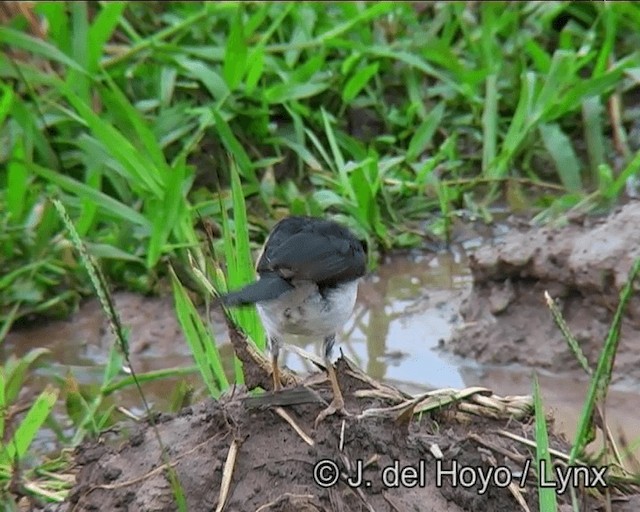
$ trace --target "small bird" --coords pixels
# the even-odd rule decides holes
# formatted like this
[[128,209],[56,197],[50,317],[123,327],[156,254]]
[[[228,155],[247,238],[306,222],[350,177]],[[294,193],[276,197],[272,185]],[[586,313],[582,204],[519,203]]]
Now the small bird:
[[339,412],[346,414],[343,397],[331,359],[336,333],[346,322],[352,314],[356,301],[358,281],[366,272],[366,257],[363,245],[348,229],[335,222],[312,217],[292,216],[279,221],[272,230],[263,247],[256,266],[258,280],[241,289],[221,297],[222,304],[228,307],[255,304],[267,333],[272,360],[274,390],[281,390],[281,384],[278,359],[282,339],[287,335],[323,336],[323,357],[333,391],[333,399],[328,408],[321,412],[316,420],[316,424],[329,415]]

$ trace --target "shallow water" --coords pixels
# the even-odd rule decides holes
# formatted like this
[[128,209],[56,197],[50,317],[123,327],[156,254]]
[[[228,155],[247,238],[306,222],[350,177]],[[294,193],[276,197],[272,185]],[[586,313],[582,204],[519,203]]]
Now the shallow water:
[[[361,282],[356,310],[340,337],[339,348],[374,378],[385,380],[411,393],[418,393],[432,388],[447,387],[486,386],[499,395],[530,394],[532,369],[520,367],[487,367],[443,351],[439,347],[462,320],[458,313],[459,304],[472,284],[464,253],[460,252],[392,257]],[[50,349],[49,365],[39,369],[30,387],[22,392],[27,396],[36,393],[45,383],[70,371],[81,384],[99,384],[112,337],[96,300],[85,303],[70,320],[37,325],[12,332],[0,347],[0,356],[6,358],[11,354],[22,355],[37,346]],[[126,325],[131,328],[132,359],[137,372],[192,365],[191,357],[175,319],[171,298],[152,299],[125,293],[116,295],[116,303]],[[557,427],[571,437],[574,431],[588,384],[579,374],[554,375],[538,371],[545,405],[553,410]],[[607,420],[615,437],[621,433],[632,442],[640,431],[640,386],[628,385],[625,389],[613,386],[608,399]],[[160,408],[166,406],[176,380],[144,384],[148,401]],[[233,355],[221,317],[215,314],[213,324],[216,339],[222,340],[221,352],[229,369]],[[305,372],[310,364],[293,353],[283,355],[283,362],[293,370]],[[135,391],[127,391],[118,396],[118,404],[141,412]],[[306,350],[320,355],[321,341],[301,346]],[[199,376],[193,375],[187,379],[196,387],[200,386]]]

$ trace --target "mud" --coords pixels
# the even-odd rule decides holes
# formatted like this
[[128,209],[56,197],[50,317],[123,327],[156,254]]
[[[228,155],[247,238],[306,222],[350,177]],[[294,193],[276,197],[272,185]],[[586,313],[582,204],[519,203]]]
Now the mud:
[[[284,407],[301,430],[309,435],[307,442],[272,408],[248,408],[244,400],[250,395],[238,390],[216,402],[210,401],[184,410],[177,416],[161,415],[156,420],[156,426],[184,492],[188,511],[218,510],[225,467],[233,468],[224,511],[435,511],[506,511],[523,510],[515,497],[525,502],[532,511],[538,508],[533,472],[523,488],[490,486],[483,494],[479,483],[467,488],[453,485],[451,477],[443,475],[441,487],[436,485],[438,464],[449,470],[455,461],[459,468],[475,467],[485,472],[499,465],[509,468],[508,474],[518,477],[526,462],[535,456],[526,445],[498,433],[506,431],[530,439],[534,438],[529,413],[530,402],[512,397],[505,401],[480,388],[454,404],[414,417],[409,421],[395,410],[374,414],[375,409],[396,406],[407,399],[399,391],[372,382],[343,358],[337,364],[339,378],[351,416],[328,418],[314,429],[314,419],[323,406],[317,402]],[[59,509],[68,511],[121,510],[167,511],[176,509],[166,471],[162,470],[156,434],[149,425],[144,425],[122,440],[84,445],[76,453],[79,470],[76,485],[67,504]],[[392,467],[396,460],[400,469],[411,465],[424,480],[414,487],[384,485],[382,481],[383,468]],[[343,475],[337,483],[327,489],[314,482],[314,469],[321,460],[333,460]],[[345,478],[358,476],[358,461],[363,461],[362,477],[368,484],[353,488]],[[567,443],[553,436],[551,446],[566,452]],[[328,386],[325,382],[315,389],[326,399],[330,399]],[[596,510],[597,499],[585,496],[587,510]],[[238,447],[234,463],[228,462],[232,444]],[[480,405],[488,402],[494,404],[488,410]]]
[[[499,241],[483,246],[470,255],[470,266],[474,283],[460,310],[464,323],[445,345],[455,353],[485,363],[505,364],[518,363],[534,368],[562,372],[579,368],[578,363],[553,320],[544,298],[545,290],[557,301],[564,317],[590,363],[595,366],[619,300],[619,294],[626,281],[634,260],[640,256],[640,202],[631,202],[605,218],[583,218],[561,228],[543,228],[511,231]],[[627,308],[622,326],[620,342],[614,373],[614,381],[638,382],[640,372],[640,295],[635,293]]]

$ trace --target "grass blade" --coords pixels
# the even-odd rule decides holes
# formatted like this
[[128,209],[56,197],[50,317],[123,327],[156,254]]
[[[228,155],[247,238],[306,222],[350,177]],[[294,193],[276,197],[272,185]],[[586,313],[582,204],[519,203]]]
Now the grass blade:
[[205,326],[187,293],[173,270],[171,270],[172,284],[176,313],[184,334],[192,353],[197,366],[211,396],[217,398],[222,390],[227,388],[229,384],[223,369],[220,356],[214,336]]
[[243,4],[236,4],[237,8],[236,14],[231,22],[230,30],[226,45],[223,68],[223,75],[230,89],[235,90],[240,83],[245,73],[247,65],[247,46],[245,40],[244,29],[242,21],[243,11]]
[[582,183],[580,171],[581,166],[570,139],[561,129],[559,125],[555,124],[540,124],[539,130],[543,143],[553,160],[560,179],[568,192],[573,193],[581,192],[582,187]]
[[116,200],[100,191],[73,179],[56,172],[33,163],[28,167],[36,174],[44,178],[62,189],[95,203],[102,209],[102,213],[108,217],[134,224],[145,228],[151,231],[151,222],[142,214],[130,207]]
[[[540,471],[543,467],[545,472],[544,479],[545,482],[552,482],[552,466],[549,448],[548,434],[544,409],[541,396],[537,375],[534,375],[533,386],[533,393],[535,417],[536,464],[538,471],[538,480],[540,485],[543,480]],[[547,486],[543,487],[538,485],[539,508],[540,512],[557,512],[557,499],[554,488]]]
[[483,141],[482,168],[483,173],[487,173],[490,167],[490,164],[494,161],[496,154],[498,119],[498,101],[497,78],[497,74],[492,74],[487,77],[485,85],[485,97],[484,108],[482,118]]
[[10,463],[16,459],[21,460],[25,455],[36,435],[46,420],[53,408],[59,395],[59,391],[48,384],[44,391],[41,392],[29,409],[26,415],[16,430],[11,440],[6,445],[4,450],[0,452],[0,463]]
[[444,116],[445,106],[444,102],[441,102],[429,113],[425,119],[416,130],[408,146],[406,158],[409,162],[415,161],[426,149],[429,145],[437,128],[439,127],[443,117]]
[[20,48],[35,55],[38,55],[44,58],[64,65],[80,73],[87,74],[86,70],[74,60],[69,57],[54,46],[38,38],[29,35],[24,32],[15,30],[5,26],[0,26],[0,44]]
[[379,62],[375,62],[358,70],[346,83],[342,92],[342,98],[345,103],[349,103],[353,101],[372,78],[378,73],[379,67]]
[[229,125],[215,108],[212,113],[215,123],[216,129],[225,147],[231,154],[238,165],[241,175],[252,183],[257,185],[258,181],[249,157],[242,145],[235,136]]

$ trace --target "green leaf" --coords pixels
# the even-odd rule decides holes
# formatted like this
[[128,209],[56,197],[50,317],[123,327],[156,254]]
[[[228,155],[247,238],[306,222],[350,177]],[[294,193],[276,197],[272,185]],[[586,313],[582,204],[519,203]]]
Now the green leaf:
[[264,47],[259,46],[253,50],[249,59],[249,64],[245,82],[246,94],[251,95],[254,91],[264,71]]
[[482,171],[486,173],[494,160],[496,155],[498,124],[498,83],[496,74],[492,74],[487,77],[485,87],[485,99],[482,119],[483,137]]
[[15,142],[12,152],[11,159],[7,166],[7,183],[6,198],[8,211],[12,218],[13,222],[17,224],[21,221],[24,210],[27,205],[25,200],[28,189],[29,181],[28,167],[25,164],[26,157],[23,137],[19,137]]
[[26,415],[16,430],[12,438],[6,445],[4,452],[0,452],[0,462],[11,463],[15,460],[20,460],[24,457],[32,442],[52,410],[58,397],[59,391],[48,384],[44,391],[38,396],[29,409]]
[[229,125],[215,108],[212,113],[215,122],[215,126],[223,144],[237,162],[242,176],[255,184],[258,182],[249,157],[245,150],[233,133]]
[[[10,403],[7,399],[5,389],[6,389],[5,382],[4,373],[0,370],[0,411],[3,411],[0,415],[0,438],[4,440],[5,438],[5,422],[6,414],[4,411],[7,411]],[[2,451],[0,448],[0,457],[2,457]]]
[[358,70],[347,82],[343,90],[342,95],[344,102],[349,103],[355,99],[360,92],[367,84],[372,77],[376,75],[379,69],[379,62],[375,62]]
[[431,140],[443,117],[445,106],[443,101],[437,105],[427,116],[427,117],[416,130],[409,144],[406,157],[409,162],[414,161],[427,147],[431,142]]
[[265,91],[265,98],[268,103],[281,103],[315,96],[328,88],[329,84],[325,82],[318,82],[316,83],[282,83],[271,87]]
[[136,224],[151,231],[151,222],[144,216],[137,211],[107,195],[102,192],[73,179],[52,170],[45,168],[31,162],[29,168],[38,175],[44,178],[63,189],[76,195],[94,202],[101,208],[104,215],[130,223]]
[[185,208],[186,200],[184,194],[188,191],[183,189],[186,182],[186,164],[185,160],[186,156],[183,156],[170,171],[163,198],[160,204],[160,211],[157,211],[154,217],[154,222],[148,249],[147,260],[147,268],[153,268],[159,260],[165,249],[165,244],[169,238],[171,232],[178,226]]
[[0,98],[0,127],[4,124],[5,120],[12,108],[13,102],[16,97],[14,92],[12,88],[3,83],[0,83],[0,90],[2,94]]
[[[544,466],[545,473],[544,477],[544,481],[551,482],[552,469],[546,421],[544,409],[542,402],[537,376],[534,374],[533,392],[535,416],[536,461],[538,470]],[[557,512],[557,501],[554,488],[538,485],[539,507],[540,512]],[[538,482],[542,483],[542,475],[538,474]]]
[[233,90],[239,85],[244,75],[247,65],[247,46],[245,40],[244,29],[242,21],[243,8],[242,4],[237,4],[237,9],[236,14],[231,24],[229,36],[227,40],[223,68],[223,75],[230,89]]
[[30,350],[27,354],[19,358],[9,358],[5,363],[4,368],[4,372],[6,376],[5,387],[4,393],[7,403],[11,403],[17,400],[20,392],[23,388],[27,374],[37,360],[46,355],[50,354],[49,349],[40,348]]
[[[229,267],[229,286],[235,288],[249,283],[255,280],[255,273],[249,239],[249,225],[247,215],[247,207],[245,201],[244,192],[237,169],[232,160],[231,173],[232,201],[234,216],[232,230],[227,222],[224,227],[226,260]],[[265,337],[263,329],[255,308],[241,308],[234,311],[234,318],[261,350],[265,347]]]
[[49,40],[55,42],[58,49],[65,53],[70,52],[71,46],[71,32],[69,28],[68,6],[63,2],[39,2],[34,5],[34,11],[45,19],[49,28],[48,35]]
[[69,57],[52,45],[38,38],[29,35],[21,31],[18,31],[5,26],[5,27],[0,26],[0,43],[15,48],[20,48],[31,53],[62,64],[85,75],[88,72],[74,60]]
[[553,160],[557,171],[562,182],[566,189],[571,193],[579,192],[582,188],[582,183],[580,173],[580,163],[573,148],[571,141],[567,135],[563,133],[558,124],[540,124],[539,129],[543,143]]
[[592,175],[597,181],[598,173],[598,168],[605,163],[606,157],[606,149],[605,134],[602,117],[603,108],[600,97],[594,96],[584,100],[582,107],[584,126],[584,132]]
[[590,438],[590,433],[594,427],[594,411],[596,406],[604,404],[607,395],[620,338],[620,331],[626,307],[633,294],[636,280],[640,272],[640,257],[634,261],[628,275],[627,280],[619,295],[619,302],[607,334],[606,340],[598,358],[596,369],[591,379],[586,399],[583,404],[582,409],[576,430],[576,434],[569,458],[569,465],[573,464],[582,454]]
[[228,382],[222,366],[220,356],[214,336],[205,326],[186,291],[172,269],[171,274],[176,313],[186,339],[202,377],[212,397],[217,398],[221,390],[228,388]]
[[175,57],[175,62],[193,78],[201,82],[213,98],[217,100],[221,100],[227,97],[230,93],[229,87],[222,77],[202,61],[190,59],[182,55]]
[[93,73],[99,69],[100,59],[104,49],[104,45],[111,39],[116,28],[121,21],[122,15],[127,6],[127,2],[104,2],[100,4],[100,9],[89,29],[88,67]]
[[[169,167],[157,137],[148,125],[139,110],[135,108],[109,75],[105,74],[104,77],[110,89],[102,89],[102,96],[103,100],[108,107],[115,112],[118,112],[119,116],[127,120],[133,128],[138,139],[142,144],[146,155],[148,155],[153,162],[153,166],[159,171],[159,177],[163,182],[169,173]],[[150,176],[147,180],[151,180]]]
[[89,253],[98,259],[110,259],[133,262],[133,263],[144,264],[144,260],[118,247],[109,244],[95,243],[87,243],[86,244]]
[[81,100],[73,91],[65,90],[66,97],[82,117],[98,140],[102,143],[107,152],[111,154],[122,166],[127,173],[130,180],[133,180],[135,186],[140,187],[157,198],[163,197],[163,177],[162,168],[158,168],[146,154],[142,153],[108,120],[95,113],[91,107]]

